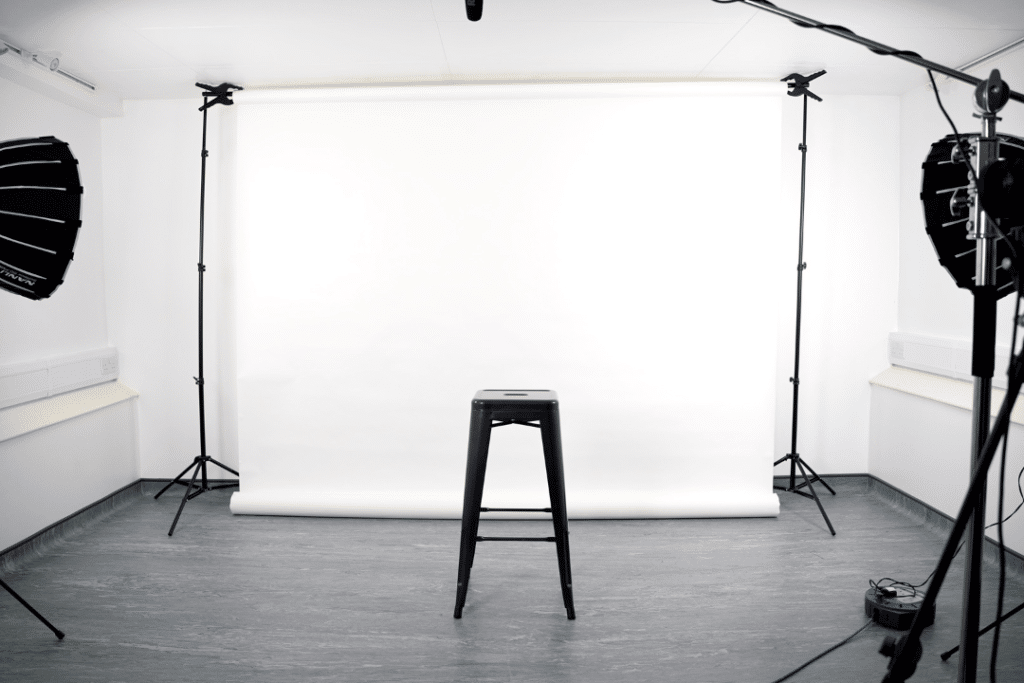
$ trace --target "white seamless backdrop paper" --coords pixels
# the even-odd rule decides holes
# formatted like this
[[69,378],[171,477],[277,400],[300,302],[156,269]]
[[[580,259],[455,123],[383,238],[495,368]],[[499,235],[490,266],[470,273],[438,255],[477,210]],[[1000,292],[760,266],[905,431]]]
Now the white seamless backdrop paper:
[[[570,517],[773,516],[780,507],[772,488],[776,328],[783,277],[792,275],[777,224],[783,84],[639,83],[382,87],[250,92],[236,94],[234,139],[239,451],[241,487],[230,502],[233,513],[457,518],[461,511],[471,398],[486,388],[552,389],[559,393],[568,508]],[[492,432],[484,505],[541,507],[547,503],[539,431],[509,425]]]

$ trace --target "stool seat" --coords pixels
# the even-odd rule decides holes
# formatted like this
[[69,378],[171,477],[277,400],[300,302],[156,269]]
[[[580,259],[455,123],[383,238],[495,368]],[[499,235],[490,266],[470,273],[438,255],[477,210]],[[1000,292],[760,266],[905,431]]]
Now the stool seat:
[[[471,417],[464,498],[456,602],[454,617],[461,618],[468,591],[469,580],[477,543],[484,541],[528,541],[551,542],[555,543],[563,600],[568,619],[575,619],[571,577],[558,404],[557,392],[546,390],[489,390],[478,391],[472,400]],[[499,508],[481,507],[491,428],[516,424],[540,429],[547,476],[550,504],[549,508]],[[480,513],[494,511],[509,511],[551,513],[555,536],[545,537],[484,537],[478,535]]]

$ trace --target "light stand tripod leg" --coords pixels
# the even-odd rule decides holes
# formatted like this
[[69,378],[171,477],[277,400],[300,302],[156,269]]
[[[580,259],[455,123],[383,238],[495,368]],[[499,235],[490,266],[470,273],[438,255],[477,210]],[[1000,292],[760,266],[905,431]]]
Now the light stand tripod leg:
[[55,627],[7,584],[2,580],[0,580],[0,586],[8,592],[55,634],[58,639],[63,639],[66,634]]
[[168,536],[172,536],[186,502],[190,499],[190,495],[196,479],[201,469],[201,465],[197,458],[197,462],[194,464],[195,469],[184,496],[183,497],[176,515],[168,533]]
[[816,493],[813,488],[813,486],[804,469],[804,465],[798,456],[794,461],[797,467],[799,467],[804,479],[804,483],[809,489],[832,535],[835,537],[836,533]]
[[198,459],[197,458],[176,477],[172,480],[153,497],[157,499],[172,486],[177,483],[183,483],[179,480],[184,476],[195,466]]
[[[209,462],[239,477],[239,473],[235,470],[223,464],[211,457],[207,456],[205,459]],[[231,484],[236,486],[237,484]]]
[[[977,633],[979,637],[993,629],[996,625],[1001,623],[1024,609],[1024,602],[1001,616],[998,620],[994,621]],[[958,645],[943,653],[940,656],[943,661],[947,660],[961,648]]]
[[[241,485],[238,481],[214,485],[207,485],[204,490],[212,490],[237,487]],[[237,476],[240,476],[238,472],[211,457],[207,456],[205,460]]]
[[[797,456],[802,465],[811,473],[811,481],[818,481],[834,495],[836,495],[835,491],[813,470],[810,465],[801,459]],[[797,486],[800,488],[806,484],[801,484]]]

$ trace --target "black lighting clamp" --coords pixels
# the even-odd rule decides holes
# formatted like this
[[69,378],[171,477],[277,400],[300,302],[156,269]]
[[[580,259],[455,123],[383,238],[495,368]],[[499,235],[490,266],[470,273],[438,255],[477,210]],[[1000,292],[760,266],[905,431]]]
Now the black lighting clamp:
[[[198,82],[195,85],[203,90],[204,103],[198,110],[204,112],[208,109],[218,104],[230,105],[234,104],[231,98],[234,92],[243,90],[242,87],[226,82],[216,86],[212,86]],[[205,157],[208,153],[204,147],[203,154]]]

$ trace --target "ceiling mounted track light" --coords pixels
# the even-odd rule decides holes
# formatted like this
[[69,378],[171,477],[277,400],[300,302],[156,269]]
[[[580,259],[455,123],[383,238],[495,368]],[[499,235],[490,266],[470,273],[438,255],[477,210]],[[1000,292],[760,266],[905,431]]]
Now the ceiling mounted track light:
[[[923,165],[921,198],[923,205],[927,232],[938,256],[940,264],[950,273],[959,288],[974,290],[977,242],[970,234],[974,196],[977,190],[972,185],[968,167],[957,145],[956,136],[951,134],[933,144]],[[1002,190],[1015,179],[1012,169],[1024,164],[1024,140],[1010,135],[998,134],[1001,162],[995,162],[990,167],[1007,167],[1011,172],[1002,174],[997,182],[989,184],[996,190]],[[999,236],[995,240],[996,290],[998,299],[1014,291],[1011,273],[1001,265],[1010,254],[1003,237]],[[977,149],[979,134],[960,136],[971,150]],[[1010,214],[1000,222],[1003,233],[1017,225]],[[993,195],[997,202],[1009,203],[1007,199]],[[981,178],[990,177],[988,167],[982,173]]]
[[0,40],[0,56],[9,52],[17,55],[27,64],[35,64],[76,83],[95,92],[96,86],[89,82],[62,69],[60,61],[60,54],[55,52],[34,52],[17,46],[5,40]]

